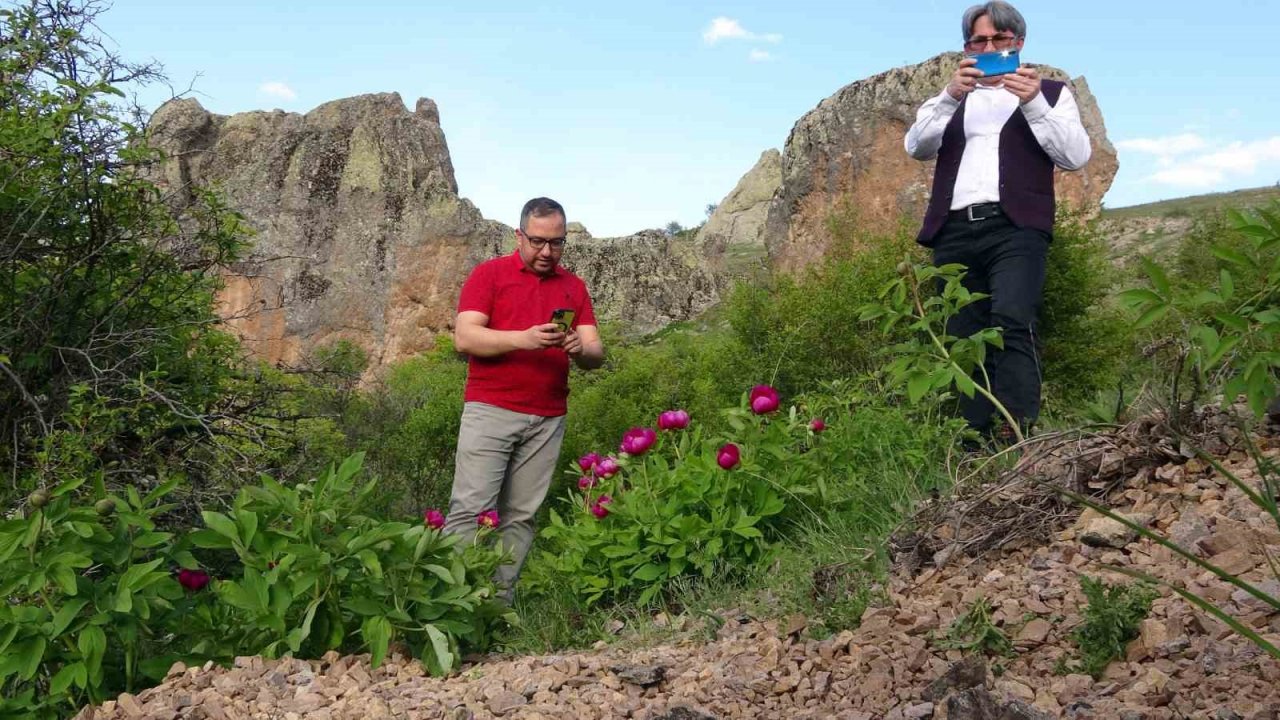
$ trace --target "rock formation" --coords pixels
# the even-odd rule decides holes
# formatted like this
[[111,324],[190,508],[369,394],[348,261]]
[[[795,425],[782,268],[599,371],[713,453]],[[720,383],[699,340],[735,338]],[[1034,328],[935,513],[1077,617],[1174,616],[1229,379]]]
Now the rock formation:
[[763,232],[770,204],[776,191],[782,182],[782,156],[776,149],[769,149],[762,154],[753,168],[742,178],[731,192],[721,201],[697,235],[698,241],[712,248],[720,248],[730,245],[764,245]]
[[[279,111],[215,115],[190,98],[171,101],[155,111],[149,129],[150,142],[165,155],[152,177],[178,206],[188,203],[194,187],[213,186],[256,232],[248,255],[230,270],[220,297],[222,315],[254,356],[272,363],[304,363],[311,350],[344,338],[365,349],[373,369],[430,348],[437,334],[449,330],[461,284],[474,264],[514,247],[512,228],[484,218],[471,202],[459,197],[451,160],[435,103],[423,98],[410,113],[397,93],[363,95],[326,103],[304,115]],[[663,255],[676,247],[646,234],[614,241],[594,239],[578,224],[564,262],[582,273],[597,300],[602,320],[623,319],[625,331],[647,332],[700,311],[718,298],[709,270],[681,253]]]
[[[921,103],[942,90],[961,55],[947,52],[920,64],[894,69],[845,86],[796,122],[782,152],[782,181],[770,204],[763,234],[774,269],[798,271],[824,255],[832,240],[827,225],[833,214],[855,213],[859,225],[892,227],[905,217],[913,226],[921,217],[930,192],[934,164],[915,161],[904,152],[903,139]],[[1101,114],[1084,78],[1070,79],[1062,70],[1039,65],[1043,77],[1068,81],[1080,107],[1082,119],[1093,143],[1092,161],[1080,172],[1058,174],[1056,185],[1060,207],[1073,206],[1088,214],[1096,213],[1118,167],[1115,150],[1107,139]]]

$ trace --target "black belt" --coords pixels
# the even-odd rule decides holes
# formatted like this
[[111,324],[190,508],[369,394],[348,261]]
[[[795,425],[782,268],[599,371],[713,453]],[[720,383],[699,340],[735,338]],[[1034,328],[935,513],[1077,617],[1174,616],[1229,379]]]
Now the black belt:
[[965,208],[950,211],[948,215],[948,219],[961,220],[965,220],[971,222],[983,220],[1004,215],[999,203],[995,202],[990,202],[971,205]]

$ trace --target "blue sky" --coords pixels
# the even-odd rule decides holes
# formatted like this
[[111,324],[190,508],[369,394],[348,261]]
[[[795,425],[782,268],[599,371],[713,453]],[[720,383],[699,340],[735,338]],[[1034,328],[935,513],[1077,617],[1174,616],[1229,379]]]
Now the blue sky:
[[[391,1],[325,2],[118,0],[99,22],[124,57],[160,60],[177,89],[194,84],[195,96],[209,110],[224,114],[272,107],[301,113],[334,98],[396,90],[410,108],[420,96],[437,101],[461,192],[487,216],[513,225],[523,201],[538,194],[556,198],[597,236],[622,235],[675,220],[687,226],[703,221],[706,204],[720,201],[766,148],[781,148],[795,120],[842,86],[893,67],[915,63],[959,46],[959,16],[969,2],[814,2],[515,2]],[[1280,182],[1280,99],[1274,83],[1280,75],[1280,3],[1270,0],[1223,0],[1211,4],[1141,0],[1025,0],[1015,3],[1029,22],[1025,61],[1047,63],[1087,78],[1101,108],[1122,167],[1104,203],[1114,207],[1173,197]],[[167,88],[152,88],[141,96],[153,106],[169,96]]]

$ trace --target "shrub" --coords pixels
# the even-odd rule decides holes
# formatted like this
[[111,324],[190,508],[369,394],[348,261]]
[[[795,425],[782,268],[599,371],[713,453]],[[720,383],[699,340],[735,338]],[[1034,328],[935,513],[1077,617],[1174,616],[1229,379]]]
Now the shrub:
[[[795,412],[780,415],[777,391],[760,385],[744,398],[742,407],[727,411],[728,435],[705,434],[698,426],[658,434],[649,428],[634,428],[623,437],[621,459],[585,457],[570,471],[582,479],[551,515],[550,525],[541,532],[552,546],[539,554],[545,582],[567,584],[589,602],[634,596],[641,605],[654,599],[671,580],[685,575],[711,576],[719,572],[759,563],[786,523],[821,503],[825,463],[821,440]],[[537,590],[537,577],[529,584]]]

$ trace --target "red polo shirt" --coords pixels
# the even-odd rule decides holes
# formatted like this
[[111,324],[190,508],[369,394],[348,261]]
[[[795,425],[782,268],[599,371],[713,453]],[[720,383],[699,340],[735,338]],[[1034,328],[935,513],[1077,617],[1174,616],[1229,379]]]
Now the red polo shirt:
[[[489,316],[487,327],[498,330],[524,330],[534,325],[548,323],[554,309],[569,308],[575,311],[573,326],[597,324],[585,282],[567,270],[557,266],[553,274],[544,276],[528,269],[516,253],[486,261],[475,268],[462,286],[457,312],[476,311]],[[564,415],[567,410],[569,356],[559,347],[536,350],[517,350],[493,357],[470,357],[465,400],[489,404],[516,412],[552,417]]]

